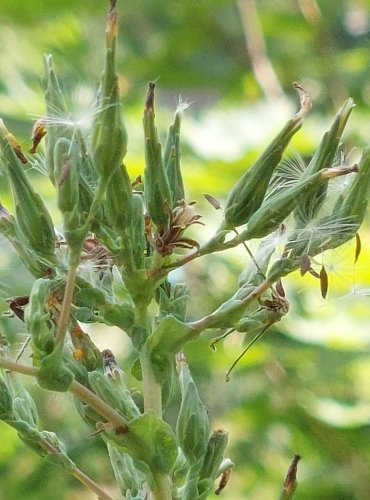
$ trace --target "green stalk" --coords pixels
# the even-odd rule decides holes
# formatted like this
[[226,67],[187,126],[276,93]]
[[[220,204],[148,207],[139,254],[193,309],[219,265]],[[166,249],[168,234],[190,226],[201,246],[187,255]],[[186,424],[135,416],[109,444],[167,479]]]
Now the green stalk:
[[[73,381],[70,385],[68,390],[82,401],[93,408],[110,422],[117,428],[124,432],[128,430],[127,422],[117,411],[112,408],[95,394],[84,386],[76,381]],[[8,370],[27,375],[36,377],[39,372],[39,368],[19,364],[0,356],[0,366]]]
[[[156,379],[146,342],[143,342],[139,350],[139,358],[141,366],[142,375],[144,406],[144,412],[153,411],[158,417],[162,419],[162,389],[160,384]],[[172,500],[172,485],[170,477],[165,473],[152,471],[155,483],[155,487],[153,493],[155,500]],[[146,331],[148,336],[149,328],[148,309],[146,304],[138,304],[135,310],[135,322],[136,326]]]
[[65,342],[64,341],[68,326],[72,301],[77,271],[78,267],[78,263],[70,266],[69,268],[64,296],[62,305],[61,314],[58,321],[57,331],[55,337],[55,345]]
[[[101,500],[113,500],[113,498],[108,494],[93,480],[82,471],[76,467],[70,470],[71,475],[73,476],[85,486],[93,492]],[[45,439],[41,438],[40,445],[46,450],[49,455],[56,455],[56,456],[60,454],[60,450]]]
[[[161,387],[155,376],[147,347],[146,342],[142,342],[139,351],[139,356],[142,372],[144,407],[144,411],[153,410],[161,419],[162,415],[162,404]],[[138,304],[135,310],[135,324],[138,329],[145,332],[147,338],[149,332],[148,309],[146,304]]]
[[156,487],[153,491],[154,497],[155,500],[172,500],[171,484],[171,480],[168,475],[162,473],[158,473],[154,475],[154,477],[156,483]]

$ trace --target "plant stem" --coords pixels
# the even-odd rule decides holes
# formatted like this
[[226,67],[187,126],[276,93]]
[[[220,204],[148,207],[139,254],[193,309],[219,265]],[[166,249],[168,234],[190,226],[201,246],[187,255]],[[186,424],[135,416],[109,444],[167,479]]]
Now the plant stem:
[[[162,420],[162,398],[161,385],[157,380],[154,372],[153,367],[147,347],[147,342],[142,344],[139,352],[139,356],[141,367],[143,384],[144,412],[153,411]],[[155,483],[155,487],[153,493],[155,500],[172,500],[172,485],[171,478],[166,474],[158,472],[153,474]],[[150,331],[149,325],[147,305],[143,304],[137,304],[135,311],[135,324],[145,329],[148,335]]]
[[144,407],[144,411],[153,410],[161,419],[162,415],[162,406],[161,385],[157,381],[153,370],[151,361],[147,352],[144,346],[139,354],[142,372],[143,385]]
[[84,386],[77,381],[73,381],[68,390],[76,396],[85,403],[92,407],[101,415],[105,417],[108,421],[112,423],[114,427],[124,433],[129,431],[126,419],[119,414],[119,413],[106,403],[94,393]]
[[[154,373],[153,368],[147,348],[146,342],[142,344],[139,352],[139,356],[142,373],[143,387],[144,407],[144,411],[153,410],[161,419],[162,415],[162,407],[161,386],[157,381]],[[135,324],[146,331],[148,336],[150,331],[148,317],[148,309],[146,304],[137,304],[135,311]]]
[[[93,480],[82,471],[76,467],[73,469],[64,469],[69,470],[72,475],[89,489],[95,493],[100,500],[113,500],[113,498],[109,495]],[[60,450],[51,443],[42,437],[41,440],[40,445],[49,453],[47,454],[56,455],[60,454]]]
[[156,483],[156,487],[153,492],[155,499],[156,500],[172,500],[171,485],[171,481],[168,475],[162,473],[158,473],[154,475],[154,479]]
[[55,337],[55,345],[57,345],[64,342],[65,337],[67,330],[70,314],[71,304],[72,302],[75,283],[78,266],[78,263],[70,266],[68,272],[67,279],[63,301],[62,305],[61,312],[58,322],[57,331]]
[[[96,410],[100,415],[104,417],[110,422],[111,422],[116,429],[120,429],[120,432],[128,432],[128,427],[127,422],[117,411],[112,408],[95,394],[84,386],[76,381],[73,381],[68,390],[82,401]],[[0,356],[0,366],[8,370],[31,376],[37,376],[39,371],[37,367],[32,367],[19,364]]]
[[[228,314],[233,310],[237,311],[245,307],[261,296],[266,290],[271,287],[273,283],[269,281],[265,280],[248,295],[242,300],[235,304],[234,308],[228,310]],[[221,315],[216,313],[218,312],[214,312],[196,321],[187,324],[196,332],[201,332],[206,329],[211,327],[214,320],[218,321]]]
[[83,484],[88,488],[94,492],[100,500],[115,500],[111,496],[104,491],[100,486],[82,471],[78,468],[76,468],[76,469],[72,471],[72,475]]

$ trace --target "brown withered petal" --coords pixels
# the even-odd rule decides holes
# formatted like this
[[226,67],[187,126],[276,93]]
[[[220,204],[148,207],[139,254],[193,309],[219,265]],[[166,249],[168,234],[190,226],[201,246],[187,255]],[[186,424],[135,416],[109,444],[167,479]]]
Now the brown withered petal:
[[209,194],[205,193],[203,195],[206,200],[217,210],[221,209],[221,205],[219,201],[216,198]]
[[323,265],[320,271],[320,284],[321,294],[324,299],[326,298],[328,289],[328,276],[324,266]]
[[219,495],[226,486],[228,482],[231,475],[232,469],[230,468],[228,469],[226,469],[222,474],[217,488],[215,492],[216,495]]
[[355,256],[354,263],[356,263],[360,255],[362,246],[361,245],[361,241],[360,237],[358,233],[356,233],[355,237],[356,241]]
[[117,21],[116,0],[110,0],[110,8],[108,16],[108,21],[106,31],[107,35],[109,39],[110,43],[117,37],[118,25]]
[[26,157],[25,157],[23,153],[20,145],[18,143],[17,145],[13,145],[13,149],[16,155],[23,164],[26,164],[28,161]]
[[320,277],[319,273],[318,273],[312,268],[310,268],[308,272],[314,277],[318,279],[320,279]]
[[310,258],[308,255],[304,255],[301,257],[300,270],[300,275],[303,276],[311,269],[311,263]]
[[294,492],[297,486],[297,467],[298,463],[301,458],[300,454],[295,454],[295,455],[289,467],[284,483],[284,491],[289,494],[295,493]]
[[285,297],[285,291],[282,282],[282,280],[280,279],[276,282],[275,287],[276,291],[280,297]]
[[153,82],[149,82],[147,94],[145,104],[145,110],[148,111],[150,110],[154,111],[154,95],[155,83]]
[[139,185],[143,183],[141,175],[138,175],[131,184],[131,187],[134,188]]
[[11,310],[17,317],[23,321],[24,321],[24,309],[23,309],[29,302],[29,296],[18,296],[20,297],[15,297],[7,299],[6,300],[7,304],[8,303]]
[[29,150],[29,153],[34,154],[36,153],[38,145],[42,139],[46,134],[47,133],[45,127],[45,119],[40,119],[35,122],[33,129],[32,136],[32,146]]
[[172,244],[176,247],[189,248],[187,249],[195,248],[199,248],[199,242],[196,241],[196,240],[189,238],[183,237],[178,239]]

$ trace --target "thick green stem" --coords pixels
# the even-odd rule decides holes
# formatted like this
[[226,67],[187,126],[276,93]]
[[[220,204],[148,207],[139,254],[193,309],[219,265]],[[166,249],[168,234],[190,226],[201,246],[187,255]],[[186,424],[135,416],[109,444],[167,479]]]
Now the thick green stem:
[[156,487],[153,492],[155,500],[172,500],[171,484],[171,480],[169,476],[161,473],[156,473],[154,477],[156,483]]
[[[155,375],[146,342],[144,342],[139,351],[139,356],[142,372],[144,407],[144,411],[154,411],[159,418],[162,418],[162,396],[161,385],[157,380]],[[153,493],[155,500],[172,500],[172,485],[171,478],[166,474],[158,472],[154,473],[155,487]],[[138,304],[135,311],[135,321],[136,325],[144,329],[148,336],[150,331],[147,305]]]
[[139,355],[141,364],[143,384],[144,410],[146,411],[150,410],[154,411],[160,417],[162,417],[162,406],[161,385],[157,382],[150,359],[148,354],[144,346]]
[[[143,342],[139,351],[139,356],[142,373],[143,387],[144,407],[144,411],[153,410],[161,419],[162,415],[162,407],[161,386],[157,381],[155,376],[147,347],[146,342]],[[148,309],[146,304],[137,304],[135,311],[135,325],[146,332],[146,337],[148,337],[150,330],[148,314]]]

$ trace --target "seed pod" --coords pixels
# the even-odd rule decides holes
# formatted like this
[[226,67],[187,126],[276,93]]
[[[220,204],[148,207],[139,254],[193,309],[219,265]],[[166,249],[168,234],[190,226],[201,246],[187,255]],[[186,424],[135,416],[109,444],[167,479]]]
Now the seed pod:
[[54,341],[55,325],[52,321],[52,316],[50,311],[45,307],[48,301],[52,290],[53,280],[41,278],[34,282],[31,292],[28,305],[26,306],[24,318],[27,329],[32,339],[31,345],[34,359],[37,363],[46,355],[52,352],[54,345]]
[[366,148],[363,153],[358,166],[358,172],[345,192],[340,195],[340,203],[336,204],[332,213],[318,220],[314,225],[301,229],[296,229],[290,236],[286,246],[287,250],[291,250],[289,255],[293,258],[300,257],[304,254],[314,256],[328,249],[333,249],[341,245],[355,236],[365,216],[370,194],[370,148]]
[[38,278],[44,276],[50,269],[38,260],[37,256],[28,249],[22,241],[22,237],[16,224],[16,220],[0,202],[0,233],[5,236],[14,248],[20,259],[32,275]]
[[[302,175],[302,180],[324,168],[332,166],[339,147],[340,140],[354,104],[352,99],[348,99],[340,109],[337,114],[331,127],[324,135],[319,147]],[[294,215],[298,223],[306,223],[314,218],[324,201],[327,193],[327,182],[317,187],[316,191],[310,192],[310,194],[304,193],[300,196],[300,202],[296,207]]]
[[163,160],[172,196],[172,208],[174,207],[185,198],[185,194],[183,181],[181,171],[180,159],[181,155],[180,144],[180,129],[183,106],[180,105],[175,114],[174,122],[169,128],[165,145]]
[[109,225],[116,230],[120,234],[131,225],[133,217],[133,198],[130,178],[129,177],[126,168],[123,166],[115,170],[108,185],[105,204],[104,205],[104,212],[107,218]]
[[97,369],[101,369],[103,365],[102,357],[100,351],[92,341],[89,335],[82,330],[78,323],[76,323],[71,330],[70,334],[72,343],[74,348],[73,356],[75,360],[79,361],[88,371],[92,371]]
[[370,195],[370,147],[367,147],[363,152],[358,167],[358,173],[354,178],[348,190],[344,195],[345,197],[341,205],[338,209],[336,214],[332,214],[341,218],[350,218],[353,223],[360,226],[364,219],[366,212]]
[[71,251],[79,254],[84,237],[80,230],[79,189],[79,182],[80,160],[78,148],[73,142],[65,138],[60,138],[55,145],[54,158],[54,166],[55,170],[54,175],[55,183],[57,190],[57,201],[58,207],[62,214],[64,224],[64,235]]
[[[109,14],[106,35],[106,48],[105,67],[102,75],[98,107],[93,125],[93,136],[92,140],[93,150],[93,158],[96,168],[100,175],[100,182],[106,185],[115,171],[121,168],[123,158],[127,151],[127,133],[122,119],[120,107],[118,77],[116,73],[116,60],[117,16],[115,6],[112,2],[112,7]],[[122,193],[123,197],[128,194]]]
[[158,289],[158,296],[157,300],[160,309],[159,318],[162,318],[169,315],[173,315],[177,320],[184,322],[186,321],[186,311],[190,296],[189,293],[189,287],[184,283],[177,283],[172,287],[169,282],[164,282]]
[[[208,442],[207,449],[202,468],[200,472],[199,477],[200,482],[204,480],[211,480],[213,484],[213,482],[219,474],[220,465],[221,465],[228,440],[228,434],[223,430],[218,430],[213,432]],[[201,483],[198,487],[200,494],[202,490]]]
[[45,140],[46,150],[46,163],[49,176],[54,185],[54,150],[57,140],[62,137],[70,137],[71,133],[69,127],[63,124],[63,118],[67,115],[66,111],[63,94],[56,74],[53,67],[53,63],[51,53],[44,56],[44,78],[45,98],[47,114],[47,118],[45,121],[45,127],[47,132]]
[[154,92],[155,84],[151,82],[149,86],[144,111],[143,121],[145,138],[145,183],[144,187],[145,193],[145,197],[148,213],[153,222],[157,227],[157,229],[164,229],[168,227],[170,218],[170,212],[172,203],[170,186],[163,163],[161,150],[161,146],[159,142],[157,130],[155,126],[154,101]]
[[200,398],[197,388],[192,378],[187,363],[182,363],[180,367],[179,379],[182,398],[181,405],[176,425],[176,433],[181,447],[187,459],[190,466],[195,464],[204,457],[206,451],[211,430],[208,416],[205,408]]
[[301,87],[296,84],[296,88],[300,95],[301,107],[297,114],[287,122],[285,126],[256,161],[243,175],[233,187],[226,202],[223,227],[231,229],[246,223],[254,212],[258,210],[264,199],[271,176],[281,160],[283,152],[296,132],[301,128],[303,117],[311,107],[311,103],[309,97]]
[[79,171],[78,147],[71,140],[64,138],[60,138],[55,145],[54,156],[54,174],[57,191],[57,199],[58,207],[63,215],[77,211],[74,222],[74,228],[78,223],[78,215],[79,193],[78,185]]
[[15,418],[13,408],[13,397],[10,389],[5,381],[1,375],[0,378],[0,420],[12,420]]
[[249,221],[245,230],[237,237],[238,241],[244,241],[256,238],[262,238],[278,228],[284,220],[294,209],[300,201],[300,197],[302,193],[308,194],[312,191],[316,191],[317,188],[331,178],[336,176],[345,175],[358,169],[356,167],[343,167],[323,169],[302,180],[292,187],[268,199],[252,216]]
[[279,279],[287,275],[295,270],[299,267],[300,263],[300,259],[294,259],[286,257],[283,257],[278,260],[274,262],[269,271],[266,279],[270,284],[275,283]]
[[1,119],[0,124],[0,147],[2,155],[3,166],[9,177],[15,203],[17,225],[21,234],[25,239],[29,249],[37,254],[39,258],[51,265],[55,265],[55,256],[54,252],[55,240],[55,236],[53,224],[49,213],[40,196],[33,188],[24,170],[7,139],[8,132]]
[[142,195],[136,193],[132,195],[132,220],[130,230],[130,236],[125,243],[127,246],[130,245],[130,251],[135,265],[137,269],[144,269],[144,257],[147,244],[145,236],[144,203],[143,205]]
[[121,370],[115,379],[109,378],[100,371],[94,371],[89,373],[88,376],[89,383],[95,392],[106,402],[113,408],[118,410],[127,420],[131,420],[141,414],[135,403],[125,383]]
[[137,469],[131,456],[127,453],[112,446],[108,441],[107,447],[111,464],[117,483],[124,498],[128,499],[130,498],[139,500],[144,499],[148,495],[142,490],[142,486],[147,479],[141,471]]

